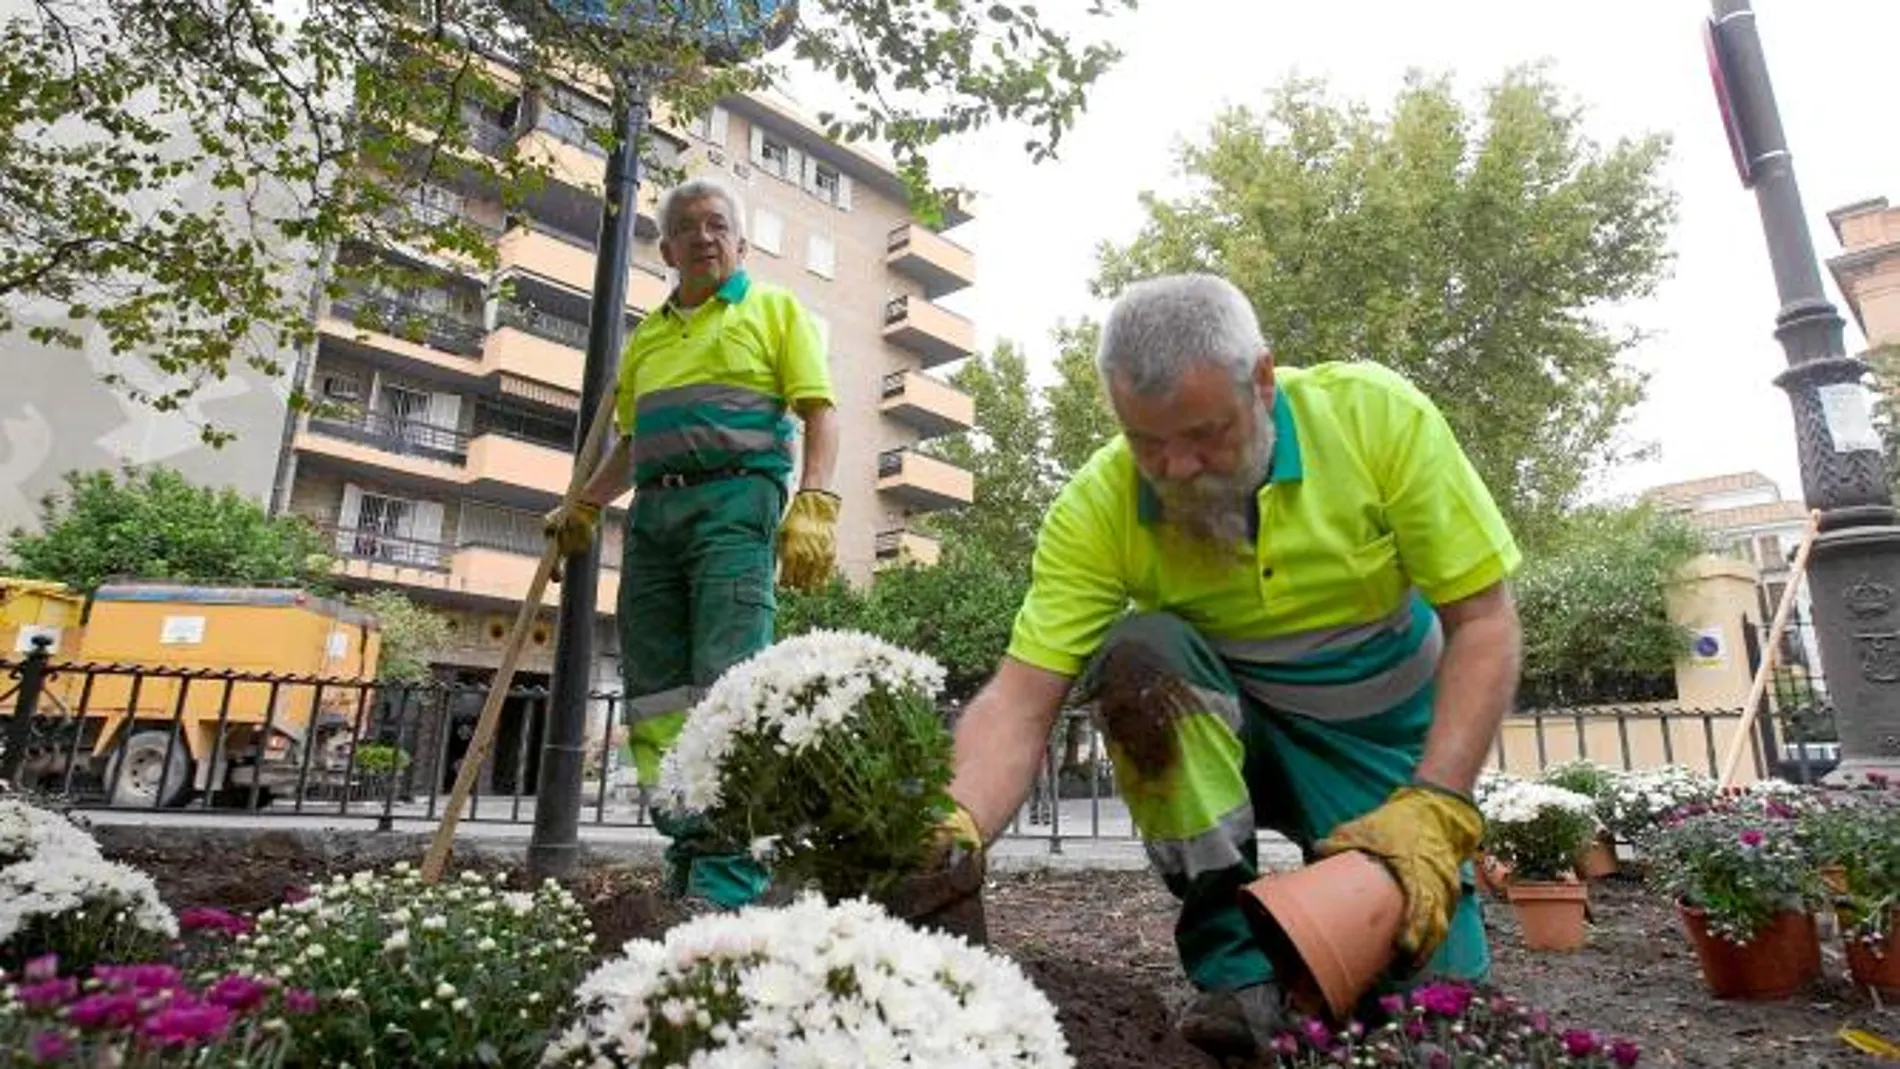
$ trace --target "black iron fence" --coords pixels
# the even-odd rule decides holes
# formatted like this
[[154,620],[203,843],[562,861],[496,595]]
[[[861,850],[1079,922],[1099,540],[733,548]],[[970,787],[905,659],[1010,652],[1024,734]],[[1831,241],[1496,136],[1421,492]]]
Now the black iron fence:
[[[439,819],[468,750],[487,686],[437,682],[401,684],[311,676],[56,662],[42,652],[0,662],[0,779],[51,793],[80,808],[161,811],[242,811],[262,817],[352,819],[380,829]],[[1579,756],[1625,769],[1682,764],[1714,775],[1740,723],[1740,711],[1644,707],[1529,711],[1510,717],[1495,746],[1493,766],[1524,774]],[[1084,710],[1071,710],[1057,725],[1035,786],[1006,834],[1044,840],[1058,852],[1065,839],[1128,839],[1135,834],[1100,736]],[[522,685],[509,692],[462,821],[526,825],[533,820],[549,704],[547,688]],[[637,828],[651,825],[647,801],[622,753],[622,698],[614,692],[592,694],[582,790],[584,828]],[[1788,744],[1784,718],[1770,714],[1752,735],[1744,765],[1760,776],[1814,780],[1827,762]]]

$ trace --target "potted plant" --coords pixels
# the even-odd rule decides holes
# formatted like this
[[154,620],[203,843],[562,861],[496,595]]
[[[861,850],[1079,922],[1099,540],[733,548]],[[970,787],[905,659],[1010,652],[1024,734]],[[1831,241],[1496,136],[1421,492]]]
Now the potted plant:
[[1677,765],[1624,772],[1616,778],[1599,808],[1599,815],[1614,840],[1629,845],[1646,866],[1648,858],[1642,857],[1642,842],[1666,817],[1688,806],[1707,803],[1716,797],[1719,785],[1712,777]]
[[[779,888],[793,894],[812,887],[834,902],[862,895],[894,909],[909,879],[926,867],[937,827],[955,805],[948,795],[953,741],[935,703],[945,670],[932,659],[863,633],[818,630],[781,641],[726,671],[697,706],[662,766],[660,792],[667,806],[702,817],[716,838],[769,863]],[[983,937],[979,896],[972,916],[934,917],[928,921],[979,940]]]
[[1513,998],[1453,981],[1428,983],[1407,993],[1382,995],[1375,1010],[1336,1027],[1320,1018],[1295,1019],[1292,1028],[1271,1039],[1272,1064],[1280,1069],[1328,1069],[1339,1066],[1386,1066],[1421,1069],[1456,1066],[1510,1066],[1525,1069],[1630,1069],[1640,1064],[1641,1053],[1635,1041],[1587,1029],[1554,1025],[1549,1014]]
[[1835,794],[1823,805],[1801,815],[1810,850],[1820,866],[1820,876],[1832,896],[1851,976],[1856,984],[1873,988],[1887,998],[1900,998],[1900,790],[1876,774],[1864,788]]
[[1652,831],[1644,840],[1644,851],[1652,860],[1651,881],[1676,901],[1685,929],[1696,950],[1705,983],[1717,998],[1774,999],[1789,997],[1820,972],[1819,940],[1812,910],[1827,900],[1800,823],[1790,811],[1774,803],[1733,796],[1709,804],[1691,806]]
[[[1510,880],[1510,867],[1489,851],[1481,841],[1473,863],[1476,886],[1482,891],[1503,900]],[[1481,772],[1473,791],[1473,797],[1480,810],[1484,810],[1488,799],[1504,788],[1513,784],[1524,782],[1524,777],[1500,769],[1486,768]]]
[[1620,772],[1582,757],[1550,766],[1539,778],[1542,782],[1591,798],[1599,825],[1578,856],[1576,866],[1579,877],[1586,880],[1600,879],[1618,873],[1618,863],[1615,841],[1603,820],[1603,813],[1612,797]]
[[1489,794],[1484,803],[1486,849],[1511,868],[1511,879],[1506,894],[1520,922],[1527,948],[1546,950],[1574,950],[1584,945],[1587,886],[1576,878],[1576,859],[1598,828],[1593,798],[1544,783],[1519,781]]

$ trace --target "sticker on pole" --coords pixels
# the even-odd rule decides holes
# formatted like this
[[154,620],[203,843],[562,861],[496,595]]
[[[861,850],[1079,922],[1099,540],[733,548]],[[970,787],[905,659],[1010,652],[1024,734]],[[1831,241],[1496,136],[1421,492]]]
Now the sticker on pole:
[[1848,453],[1867,450],[1878,452],[1882,449],[1882,441],[1873,423],[1867,390],[1858,383],[1840,383],[1817,387],[1825,423],[1836,453]]
[[570,21],[587,23],[611,30],[697,45],[711,60],[733,63],[753,46],[769,52],[786,42],[797,20],[797,0],[552,0],[552,7]]

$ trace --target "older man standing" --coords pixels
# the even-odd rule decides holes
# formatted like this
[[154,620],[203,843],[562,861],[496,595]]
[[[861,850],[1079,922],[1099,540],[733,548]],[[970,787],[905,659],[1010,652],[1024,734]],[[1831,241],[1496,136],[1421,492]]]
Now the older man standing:
[[1247,1056],[1282,1021],[1282,993],[1237,906],[1238,891],[1256,876],[1256,826],[1274,827],[1316,856],[1356,847],[1384,859],[1408,899],[1393,981],[1404,984],[1430,974],[1483,978],[1489,958],[1468,865],[1483,825],[1469,794],[1515,690],[1520,634],[1506,579],[1521,557],[1493,501],[1432,402],[1392,371],[1360,363],[1276,370],[1247,299],[1223,279],[1186,275],[1141,282],[1122,295],[1104,326],[1098,363],[1124,434],[1098,452],[1061,493],[1040,531],[1032,579],[1005,662],[960,719],[953,794],[961,804],[944,837],[985,843],[1004,827],[1027,793],[1059,709],[1070,692],[1100,703],[1119,785],[1152,861],[1179,902],[1176,950],[1198,994],[1180,1025],[1187,1038],[1217,1056]]
[[[743,206],[726,187],[698,178],[669,191],[659,209],[662,256],[679,280],[668,301],[640,324],[626,344],[617,385],[617,439],[572,506],[550,512],[546,526],[564,553],[585,547],[594,536],[601,507],[634,486],[637,492],[627,522],[618,611],[632,753],[642,786],[655,784],[660,760],[680,732],[687,711],[720,674],[773,642],[776,610],[774,567],[789,586],[822,585],[833,569],[839,497],[831,488],[838,434],[826,353],[814,320],[790,291],[754,280],[744,271]],[[656,811],[655,822],[670,838],[675,890],[728,908],[743,905],[766,889],[769,875],[746,855],[714,852],[689,816]],[[799,487],[785,508],[792,458],[794,412],[805,424]]]

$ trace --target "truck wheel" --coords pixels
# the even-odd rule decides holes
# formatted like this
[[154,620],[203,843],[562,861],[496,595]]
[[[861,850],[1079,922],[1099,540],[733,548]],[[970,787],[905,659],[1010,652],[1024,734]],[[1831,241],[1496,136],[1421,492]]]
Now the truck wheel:
[[[173,746],[168,731],[148,730],[134,733],[109,763],[105,775],[105,782],[112,791],[110,801],[113,806],[169,806],[181,800],[190,785],[190,759],[182,738]],[[166,761],[169,746],[170,762]]]

